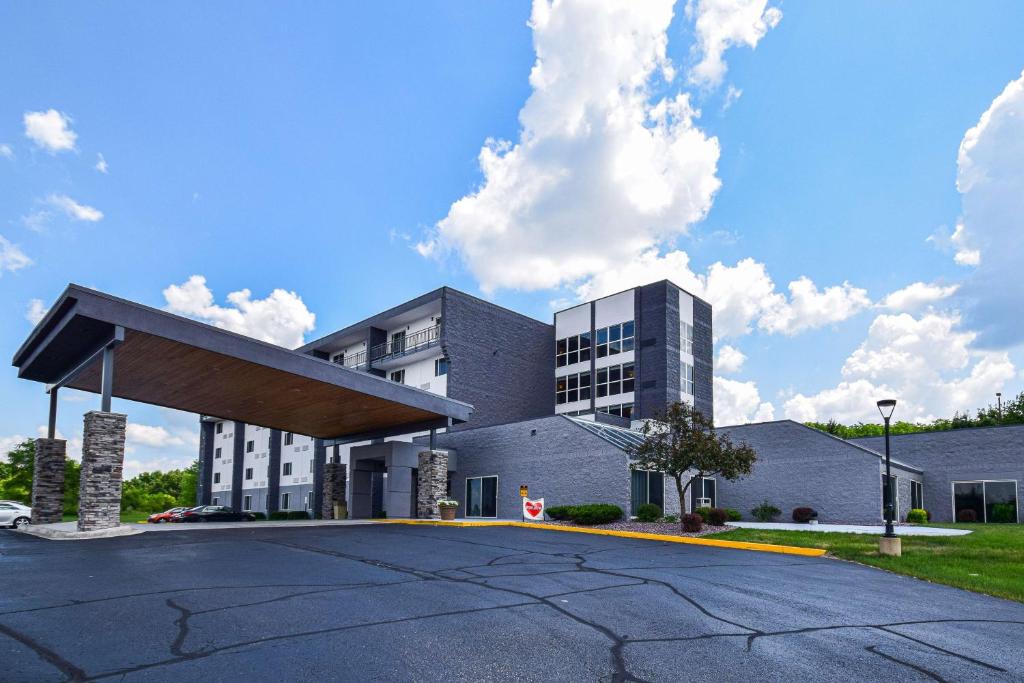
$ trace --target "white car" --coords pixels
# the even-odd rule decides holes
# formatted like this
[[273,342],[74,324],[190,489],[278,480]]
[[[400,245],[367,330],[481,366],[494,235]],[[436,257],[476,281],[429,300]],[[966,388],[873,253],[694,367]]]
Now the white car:
[[0,526],[9,526],[12,528],[21,528],[30,524],[31,514],[31,508],[14,501],[0,501]]

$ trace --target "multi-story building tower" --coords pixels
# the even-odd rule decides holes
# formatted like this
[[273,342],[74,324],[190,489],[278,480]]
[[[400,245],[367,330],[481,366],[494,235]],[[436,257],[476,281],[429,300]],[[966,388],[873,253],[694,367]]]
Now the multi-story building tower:
[[[311,342],[298,350],[317,358],[471,404],[473,411],[470,421],[450,428],[452,433],[558,415],[583,416],[628,427],[631,420],[655,417],[670,401],[686,400],[710,416],[712,411],[711,306],[669,282],[660,281],[556,312],[553,326],[452,289],[446,286]],[[351,450],[374,442],[423,440],[430,431],[366,434],[357,441],[330,444],[296,434],[205,417],[201,442],[202,472],[209,473],[209,482],[200,481],[200,501],[254,511],[305,510],[316,515],[320,510],[325,460],[350,464],[350,488],[360,499],[352,503],[361,516],[407,508],[414,490],[409,482],[412,464],[401,448],[361,450],[357,459]]]

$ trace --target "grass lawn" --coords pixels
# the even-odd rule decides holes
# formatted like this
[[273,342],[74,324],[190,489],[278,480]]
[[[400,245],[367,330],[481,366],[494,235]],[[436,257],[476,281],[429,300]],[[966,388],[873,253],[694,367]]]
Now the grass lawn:
[[[136,512],[122,512],[120,516],[120,521],[123,523],[133,523],[146,520],[150,513]],[[65,521],[76,521],[79,516],[72,514],[64,514],[62,520]]]
[[974,532],[965,536],[943,537],[902,537],[902,557],[898,558],[878,555],[878,536],[842,533],[738,529],[708,536],[731,540],[770,543],[825,549],[836,557],[859,562],[898,573],[973,591],[1024,602],[1024,524],[930,524],[937,527],[970,529]]

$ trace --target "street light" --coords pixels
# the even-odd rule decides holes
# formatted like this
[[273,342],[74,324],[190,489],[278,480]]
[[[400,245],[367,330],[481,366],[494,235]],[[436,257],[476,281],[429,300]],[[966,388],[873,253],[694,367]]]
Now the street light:
[[892,399],[877,400],[877,406],[884,420],[885,438],[886,489],[885,521],[886,523],[884,537],[889,538],[896,538],[893,525],[894,507],[893,499],[896,494],[892,487],[890,452],[890,420],[896,405],[896,400]]

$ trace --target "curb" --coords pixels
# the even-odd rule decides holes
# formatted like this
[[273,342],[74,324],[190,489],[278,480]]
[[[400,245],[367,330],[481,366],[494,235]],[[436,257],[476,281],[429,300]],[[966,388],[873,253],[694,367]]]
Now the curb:
[[116,527],[94,531],[83,532],[49,529],[39,525],[34,528],[30,525],[18,531],[23,533],[47,540],[64,541],[75,540],[85,540],[129,536],[144,533],[145,529],[134,528],[128,524],[122,524]]
[[391,520],[375,520],[375,524],[396,524],[464,527],[494,527],[498,526],[524,528],[608,536],[695,545],[812,557],[824,556],[827,551],[823,549],[716,539],[703,537],[688,537],[651,533],[573,527],[525,522],[505,521],[457,521],[447,522],[439,520],[389,519]]

